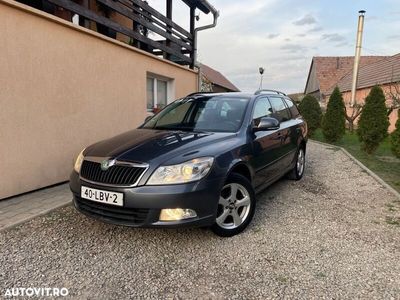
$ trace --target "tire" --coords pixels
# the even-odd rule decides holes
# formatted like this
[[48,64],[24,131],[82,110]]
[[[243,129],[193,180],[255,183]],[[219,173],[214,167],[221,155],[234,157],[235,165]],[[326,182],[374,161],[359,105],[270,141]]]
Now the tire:
[[287,175],[288,179],[294,180],[298,181],[299,180],[303,177],[305,168],[306,161],[305,156],[305,147],[302,146],[297,150],[296,155],[296,161],[294,167]]
[[[220,193],[219,204],[218,204],[216,220],[214,224],[211,228],[212,231],[219,236],[224,237],[230,237],[240,233],[249,225],[254,215],[256,203],[255,192],[249,180],[245,177],[239,174],[234,173],[229,176]],[[235,197],[232,197],[232,192],[236,191]]]

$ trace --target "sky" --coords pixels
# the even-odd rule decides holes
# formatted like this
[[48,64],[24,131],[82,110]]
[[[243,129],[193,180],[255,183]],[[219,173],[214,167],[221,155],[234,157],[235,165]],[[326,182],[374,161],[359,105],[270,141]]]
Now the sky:
[[[217,27],[212,29],[200,32],[198,38],[198,60],[221,72],[242,91],[252,92],[258,89],[260,82],[259,67],[264,67],[263,88],[277,89],[288,93],[303,92],[311,62],[313,56],[354,56],[355,44],[359,10],[366,10],[364,29],[362,55],[393,55],[400,52],[400,0],[320,0],[208,0],[220,13]],[[189,9],[180,1],[174,0],[173,20],[187,29],[189,22]],[[211,22],[213,16],[200,13],[197,27]],[[165,0],[148,0],[150,5],[163,12]]]

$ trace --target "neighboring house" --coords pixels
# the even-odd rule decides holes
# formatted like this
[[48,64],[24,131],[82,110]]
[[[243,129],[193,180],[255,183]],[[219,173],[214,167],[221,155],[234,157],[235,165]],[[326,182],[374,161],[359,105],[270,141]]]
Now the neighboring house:
[[[0,175],[0,199],[8,197],[68,180],[74,158],[85,146],[136,127],[143,122],[148,111],[161,108],[170,101],[196,91],[198,87],[198,73],[194,66],[195,25],[196,15],[201,12],[206,14],[215,9],[205,0],[182,0],[187,10],[177,11],[181,6],[176,5],[178,1],[165,0],[166,14],[159,12],[141,0],[43,0],[27,1],[0,0],[0,34],[1,38],[0,75],[1,80],[0,99],[0,117],[2,129],[0,133],[0,164],[2,168]],[[175,13],[187,13],[189,21],[187,29],[175,23],[172,17],[172,6]]]
[[237,92],[241,91],[222,74],[214,69],[204,64],[201,64],[200,71],[201,69],[202,77],[202,87],[203,91],[218,92]]
[[304,93],[294,93],[292,94],[288,94],[288,97],[292,99],[296,104],[299,104],[304,97],[305,96]]
[[[330,57],[316,56],[312,58],[310,67],[304,92],[304,94],[310,94],[314,96],[319,100],[322,107],[325,109],[329,91],[333,89],[341,78],[353,70],[354,56]],[[360,62],[360,67],[381,60],[388,56],[362,56]]]
[[[385,94],[387,107],[392,110],[389,115],[390,125],[389,130],[390,132],[394,130],[396,121],[398,116],[397,111],[400,104],[400,53],[393,56],[384,57],[377,61],[361,66],[359,70],[356,95],[356,102],[359,104],[363,104],[372,87],[378,85],[382,88]],[[348,110],[350,110],[349,105],[351,98],[352,72],[349,72],[336,83],[342,93],[344,101]],[[326,94],[328,98],[333,91],[333,87]]]

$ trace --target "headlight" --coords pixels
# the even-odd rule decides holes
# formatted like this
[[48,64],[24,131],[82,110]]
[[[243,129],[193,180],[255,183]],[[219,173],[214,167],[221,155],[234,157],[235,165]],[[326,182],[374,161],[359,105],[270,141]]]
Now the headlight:
[[78,173],[79,173],[84,159],[83,153],[85,149],[83,149],[79,154],[77,158],[76,159],[74,166],[74,170]]
[[152,175],[148,181],[146,185],[157,185],[174,184],[191,182],[199,180],[206,176],[210,170],[213,163],[214,159],[213,157],[202,157],[204,158],[199,158],[188,161],[181,164],[165,166],[160,166]]

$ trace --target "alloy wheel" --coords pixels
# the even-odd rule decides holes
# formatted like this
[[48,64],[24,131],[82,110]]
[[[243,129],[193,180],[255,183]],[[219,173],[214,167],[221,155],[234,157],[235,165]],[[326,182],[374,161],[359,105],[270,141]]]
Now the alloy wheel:
[[245,222],[249,214],[251,202],[249,193],[244,186],[238,183],[229,183],[223,187],[220,195],[217,214],[216,223],[221,227],[225,229],[234,229],[238,227]]
[[297,170],[298,176],[302,176],[303,172],[304,172],[305,160],[304,150],[303,149],[299,149],[297,160],[297,164],[296,168]]

